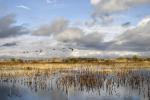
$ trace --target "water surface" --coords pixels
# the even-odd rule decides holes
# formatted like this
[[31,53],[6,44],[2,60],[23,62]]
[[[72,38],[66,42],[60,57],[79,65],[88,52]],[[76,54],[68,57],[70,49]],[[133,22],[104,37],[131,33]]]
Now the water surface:
[[25,69],[19,68],[18,67],[11,69],[8,68],[10,67],[4,67],[0,69],[0,100],[150,100],[150,69],[148,68],[113,68],[100,65],[92,66],[87,66],[85,64],[83,68],[83,66],[79,66],[63,68],[58,68],[52,67],[54,68],[48,68],[48,67],[44,69],[32,68],[29,67]]

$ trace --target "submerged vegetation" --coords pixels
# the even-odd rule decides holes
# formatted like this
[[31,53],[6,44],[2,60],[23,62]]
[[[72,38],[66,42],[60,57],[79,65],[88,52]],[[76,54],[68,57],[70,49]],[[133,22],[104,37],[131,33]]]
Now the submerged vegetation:
[[150,83],[149,85],[150,79],[150,58],[143,58],[136,56],[128,58],[120,58],[110,59],[88,58],[70,58],[62,59],[58,58],[38,60],[33,60],[17,59],[13,58],[8,60],[1,60],[0,65],[0,91],[5,91],[0,96],[8,97],[12,100],[25,100],[26,96],[33,98],[42,98],[42,100],[47,100],[44,98],[49,98],[48,100],[69,100],[74,96],[80,100],[84,100],[83,97],[89,96],[90,100],[100,100],[98,99],[107,100],[133,100],[134,97],[141,98],[136,100],[150,100]]
[[[137,97],[138,98],[143,98],[137,100],[149,100],[150,98],[150,83],[149,85],[150,80],[149,75],[150,77],[150,73],[148,70],[140,69],[123,69],[125,68],[119,69],[114,69],[108,68],[111,66],[99,66],[99,67],[92,65],[74,65],[74,67],[70,68],[70,66],[66,66],[66,68],[58,68],[58,63],[57,66],[51,65],[51,67],[40,68],[41,66],[37,68],[28,69],[29,67],[28,68],[27,66],[27,70],[22,70],[15,67],[15,69],[11,70],[6,69],[0,70],[0,90],[5,89],[4,93],[3,95],[7,97],[14,98],[19,98],[19,100],[24,100],[24,91],[26,91],[26,95],[30,97],[31,97],[31,93],[35,95],[40,93],[47,94],[42,97],[48,96],[53,93],[56,94],[56,90],[58,95],[57,96],[62,98],[64,97],[67,99],[53,99],[55,95],[51,95],[52,100],[70,100],[69,97],[73,95],[70,93],[72,93],[78,97],[80,97],[79,98],[83,96],[87,97],[88,96],[83,94],[88,94],[89,96],[93,94],[95,94],[95,96],[99,98],[103,98],[104,96],[111,97],[112,99],[101,99],[104,100],[133,100],[131,95],[133,95]],[[112,97],[116,97],[120,99],[117,99]],[[97,99],[90,99],[93,100],[99,100]],[[122,92],[124,90],[127,92]],[[31,91],[32,92],[27,92],[27,91]],[[127,98],[125,99],[121,99],[122,98]],[[60,64],[59,67],[61,66]],[[81,100],[83,99],[78,99]]]

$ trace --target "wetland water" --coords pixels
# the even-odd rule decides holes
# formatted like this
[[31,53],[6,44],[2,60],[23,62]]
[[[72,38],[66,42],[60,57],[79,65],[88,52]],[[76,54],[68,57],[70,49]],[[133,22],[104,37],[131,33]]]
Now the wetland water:
[[1,67],[0,72],[0,100],[150,100],[150,69],[148,68],[121,68],[117,67],[115,68],[111,68],[111,66],[95,65],[97,66],[88,66],[84,65],[82,66],[78,66],[63,68],[54,68],[56,67],[38,69],[38,68],[29,68],[24,69],[16,67],[15,69],[15,67],[11,69],[8,67]]

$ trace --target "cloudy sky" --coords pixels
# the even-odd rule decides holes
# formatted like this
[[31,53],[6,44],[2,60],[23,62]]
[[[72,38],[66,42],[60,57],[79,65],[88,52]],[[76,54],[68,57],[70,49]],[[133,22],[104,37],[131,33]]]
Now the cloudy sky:
[[41,58],[62,57],[103,57],[101,58],[109,57],[130,56],[135,55],[146,56],[150,56],[150,0],[28,0],[0,0],[0,58],[7,57]]

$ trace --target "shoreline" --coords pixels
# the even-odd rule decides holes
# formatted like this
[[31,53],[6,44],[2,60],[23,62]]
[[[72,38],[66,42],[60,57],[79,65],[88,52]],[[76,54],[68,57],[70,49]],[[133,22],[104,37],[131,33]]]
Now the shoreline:
[[89,63],[86,62],[82,63],[40,63],[42,62],[36,63],[18,63],[14,62],[8,63],[10,62],[6,62],[4,63],[0,63],[0,70],[7,69],[24,69],[22,70],[26,69],[24,70],[40,69],[69,69],[84,68],[96,69],[95,68],[105,69],[109,68],[107,69],[129,69],[132,68],[130,69],[134,68],[132,69],[140,68],[140,69],[144,68],[142,69],[146,68],[150,68],[150,62],[119,62],[103,63],[105,62]]
[[120,62],[122,61],[113,61],[107,62],[103,61],[99,62],[94,61],[92,62],[89,61],[88,63],[88,61],[80,62],[81,61],[77,62],[45,62],[41,61],[37,62],[39,61],[24,62],[19,62],[5,61],[4,62],[0,61],[0,65],[7,64],[5,65],[9,64],[7,65],[21,64],[136,64],[134,63],[141,64],[150,64],[150,61],[126,61],[128,62],[124,61]]

